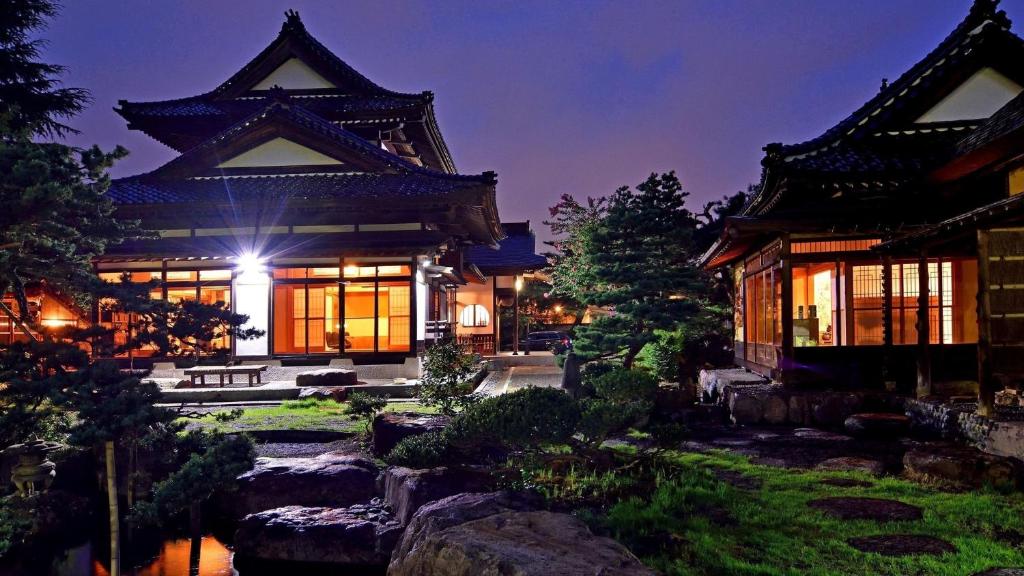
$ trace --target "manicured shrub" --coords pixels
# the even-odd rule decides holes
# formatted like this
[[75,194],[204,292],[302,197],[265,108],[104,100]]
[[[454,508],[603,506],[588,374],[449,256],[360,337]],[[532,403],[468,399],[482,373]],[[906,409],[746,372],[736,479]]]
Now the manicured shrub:
[[657,377],[643,370],[630,370],[621,367],[613,369],[593,378],[591,382],[594,388],[594,394],[598,397],[617,403],[626,403],[638,401],[645,401],[652,402],[657,394],[658,384]]
[[450,446],[447,435],[444,430],[438,430],[404,438],[397,444],[385,458],[386,462],[392,465],[414,468],[429,468],[439,466],[446,463],[449,458]]
[[345,413],[361,419],[364,424],[364,430],[367,435],[372,434],[372,423],[376,415],[385,409],[387,405],[387,397],[373,395],[362,392],[358,392],[351,395],[345,408]]
[[511,450],[525,450],[549,444],[567,443],[576,431],[579,420],[579,407],[568,395],[558,389],[538,388],[527,388],[495,397],[489,398],[467,408],[455,417],[445,429],[404,439],[387,455],[386,461],[391,464],[412,467],[432,467],[451,461],[486,457],[494,452],[501,454]]
[[559,389],[530,387],[487,399],[467,410],[455,418],[448,429],[452,442],[462,446],[499,446],[512,449],[522,449],[547,444],[563,443],[569,440],[575,432],[579,417],[579,407],[569,396]]
[[611,434],[625,429],[643,418],[650,410],[650,405],[645,402],[618,403],[602,398],[589,398],[580,401],[581,417],[577,428],[584,441],[590,444],[600,444]]
[[426,351],[423,361],[423,372],[417,394],[419,400],[423,405],[435,407],[443,414],[450,417],[476,400],[471,394],[472,390],[467,380],[472,371],[473,357],[463,353],[462,349],[453,341],[433,345]]

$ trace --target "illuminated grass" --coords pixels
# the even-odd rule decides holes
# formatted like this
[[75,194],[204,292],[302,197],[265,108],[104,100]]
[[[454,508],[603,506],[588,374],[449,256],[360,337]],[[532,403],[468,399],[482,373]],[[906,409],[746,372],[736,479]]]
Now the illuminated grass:
[[[188,428],[200,428],[225,432],[248,432],[264,430],[303,430],[357,432],[362,432],[362,422],[344,413],[345,403],[340,403],[330,400],[305,399],[285,402],[278,406],[245,408],[240,418],[224,422],[219,422],[213,413],[200,419],[188,419]],[[436,409],[425,407],[414,401],[389,403],[385,411],[392,412],[417,412],[427,414],[436,413]]]

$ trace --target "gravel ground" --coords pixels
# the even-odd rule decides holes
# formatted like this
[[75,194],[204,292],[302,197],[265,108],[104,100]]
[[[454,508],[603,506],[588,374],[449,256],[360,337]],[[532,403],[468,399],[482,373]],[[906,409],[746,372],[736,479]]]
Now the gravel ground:
[[330,452],[340,451],[348,453],[356,453],[362,448],[358,440],[346,439],[325,443],[268,443],[256,444],[257,455],[261,457],[311,457]]

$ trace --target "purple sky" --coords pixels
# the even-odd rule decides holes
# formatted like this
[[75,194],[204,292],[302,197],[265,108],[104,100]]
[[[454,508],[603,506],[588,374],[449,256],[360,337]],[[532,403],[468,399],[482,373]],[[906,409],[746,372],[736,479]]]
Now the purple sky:
[[[67,0],[63,12],[44,34],[50,42],[45,58],[69,67],[66,84],[91,90],[95,103],[71,123],[83,132],[72,143],[126,146],[133,154],[113,169],[116,177],[147,171],[174,157],[173,151],[133,130],[111,110],[119,98],[140,101],[186,97],[212,89],[240,68],[276,36],[287,8],[297,8],[311,33],[344,60],[383,87],[405,92],[433,91],[440,125],[461,173],[498,172],[500,213],[504,221],[531,219],[542,238],[548,235],[540,222],[560,194],[603,195],[624,184],[636,184],[651,172],[674,169],[699,203],[741,189],[759,178],[762,145],[775,141],[794,143],[817,135],[870,98],[883,77],[894,79],[929,51],[966,15],[970,0],[736,0],[600,2],[540,1],[465,2],[280,0],[211,1]],[[1024,27],[1024,0],[1004,0],[1003,8]]]

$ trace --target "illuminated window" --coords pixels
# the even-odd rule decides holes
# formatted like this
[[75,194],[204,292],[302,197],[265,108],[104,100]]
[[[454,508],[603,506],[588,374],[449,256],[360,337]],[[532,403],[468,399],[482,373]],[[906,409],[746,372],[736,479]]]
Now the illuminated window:
[[[977,263],[973,260],[961,260],[945,261],[933,260],[928,263],[928,303],[929,341],[934,344],[940,343],[949,344],[976,342],[978,337],[976,307],[977,283]],[[919,290],[918,262],[894,264],[892,271],[893,340],[894,344],[917,344],[917,314]]]
[[805,241],[793,242],[791,245],[791,252],[795,254],[864,251],[870,250],[874,246],[880,244],[881,240],[877,238],[872,238],[868,239],[838,240],[814,241]]
[[194,270],[168,270],[166,273],[166,282],[178,282],[182,281],[187,282],[193,282],[198,280],[198,272]]
[[340,293],[337,284],[299,284],[276,284],[273,289],[274,343],[274,353],[281,354],[336,353],[340,351]]
[[837,288],[837,266],[835,262],[823,263],[794,266],[792,271],[793,279],[793,331],[794,347],[819,346],[833,346],[837,344],[836,333],[837,310],[835,304],[837,300],[835,296]]
[[489,313],[484,306],[477,304],[472,304],[465,307],[462,312],[460,318],[460,324],[464,327],[487,327],[489,324]]
[[1007,176],[1008,192],[1009,196],[1013,196],[1024,192],[1024,165],[1013,169],[1009,171]]
[[880,345],[884,343],[883,314],[884,303],[883,294],[883,267],[879,265],[852,266],[853,291],[852,296],[853,322],[853,344],[858,345]]
[[230,280],[232,276],[231,270],[225,269],[219,270],[199,270],[199,278],[201,281],[224,280]]

